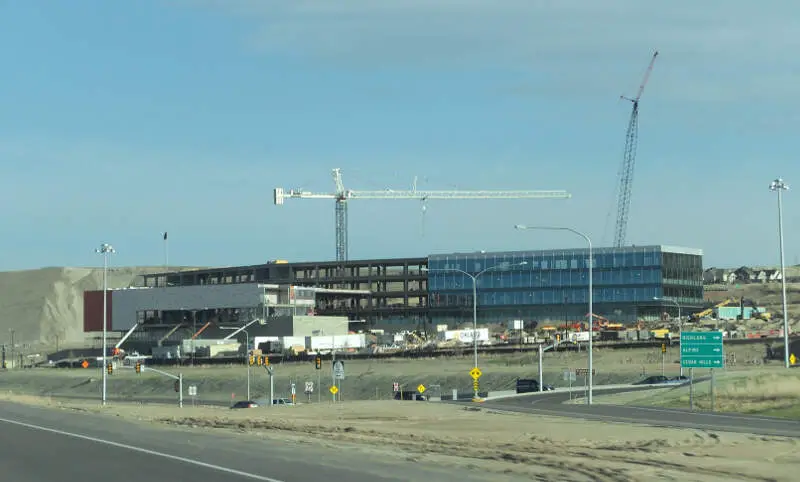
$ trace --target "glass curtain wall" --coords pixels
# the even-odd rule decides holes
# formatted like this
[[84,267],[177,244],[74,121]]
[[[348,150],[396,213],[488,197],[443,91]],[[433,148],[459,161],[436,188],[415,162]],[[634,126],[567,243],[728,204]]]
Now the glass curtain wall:
[[[440,323],[448,322],[455,323],[471,320],[472,296],[472,279],[457,269],[477,277],[479,322],[495,322],[521,318],[527,320],[545,318],[560,320],[586,318],[588,298],[588,268],[590,262],[587,249],[562,250],[436,255],[429,257],[429,296],[433,319]],[[595,313],[620,320],[636,318],[638,305],[654,305],[654,298],[679,295],[683,299],[702,299],[702,256],[661,252],[661,246],[616,249],[606,248],[594,249],[593,256]],[[699,295],[693,283],[695,276],[699,281]]]

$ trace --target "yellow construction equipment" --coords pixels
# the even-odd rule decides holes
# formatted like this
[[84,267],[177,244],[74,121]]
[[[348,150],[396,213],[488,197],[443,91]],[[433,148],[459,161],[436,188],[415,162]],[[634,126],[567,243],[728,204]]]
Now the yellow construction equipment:
[[689,322],[695,322],[701,319],[709,316],[713,313],[715,309],[725,306],[729,304],[737,302],[737,298],[729,298],[711,307],[699,312],[694,313],[689,316]]

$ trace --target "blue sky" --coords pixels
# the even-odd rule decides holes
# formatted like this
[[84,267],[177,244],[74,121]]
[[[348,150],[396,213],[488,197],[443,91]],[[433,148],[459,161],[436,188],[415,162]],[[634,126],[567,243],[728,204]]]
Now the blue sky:
[[[773,0],[768,7],[744,0],[645,2],[634,0],[490,0],[341,0],[334,2],[295,0],[141,0],[136,2],[0,0],[0,197],[3,207],[0,269],[98,265],[94,247],[108,241],[118,249],[115,264],[157,265],[163,262],[161,231],[170,232],[170,265],[230,265],[258,263],[271,259],[326,260],[334,257],[333,202],[324,200],[290,200],[282,207],[272,205],[273,187],[332,192],[331,168],[342,168],[346,186],[353,190],[408,189],[416,175],[420,189],[566,189],[574,195],[571,200],[430,201],[424,215],[419,201],[354,201],[350,203],[350,258],[412,256],[459,251],[532,249],[582,246],[582,240],[565,233],[514,231],[513,224],[565,225],[587,232],[597,246],[611,245],[616,207],[614,199],[630,105],[618,95],[634,95],[654,48],[661,52],[640,107],[640,139],[628,233],[630,243],[681,245],[705,249],[707,266],[777,263],[777,200],[767,187],[776,176],[800,183],[797,132],[800,109],[799,4]],[[784,197],[787,263],[800,258],[797,194],[790,190]]]

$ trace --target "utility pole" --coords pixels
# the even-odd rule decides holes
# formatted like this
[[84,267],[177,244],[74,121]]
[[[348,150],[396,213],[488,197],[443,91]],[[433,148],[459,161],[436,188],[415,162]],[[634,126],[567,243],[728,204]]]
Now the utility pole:
[[782,291],[782,303],[784,334],[784,359],[786,368],[791,368],[790,358],[789,335],[788,310],[787,303],[785,269],[784,246],[782,206],[782,192],[788,190],[789,186],[779,177],[771,183],[770,188],[772,191],[777,192],[778,200],[778,222],[779,240],[780,260]]
[[11,341],[9,358],[11,361],[11,368],[13,369],[14,366],[16,366],[15,353],[15,331],[13,328],[9,330],[10,332],[10,337]]
[[103,364],[102,371],[103,375],[102,382],[102,405],[106,406],[107,400],[107,339],[107,308],[108,286],[107,280],[108,264],[109,255],[117,252],[110,244],[104,243],[95,251],[103,256],[104,263],[103,268],[103,316],[102,339],[102,360]]

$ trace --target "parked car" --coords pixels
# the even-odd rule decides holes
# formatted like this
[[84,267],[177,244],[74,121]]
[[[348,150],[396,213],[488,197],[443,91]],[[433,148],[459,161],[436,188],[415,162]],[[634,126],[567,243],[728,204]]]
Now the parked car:
[[240,401],[235,403],[229,408],[234,409],[255,408],[259,407],[257,406],[259,405],[252,401]]
[[[523,393],[540,392],[538,380],[532,379],[517,379],[516,386],[516,393]],[[551,385],[542,385],[542,391],[551,391],[555,388]]]
[[411,390],[404,390],[402,391],[398,391],[394,393],[394,399],[397,400],[421,401],[425,401],[427,400],[426,396],[415,391]]

